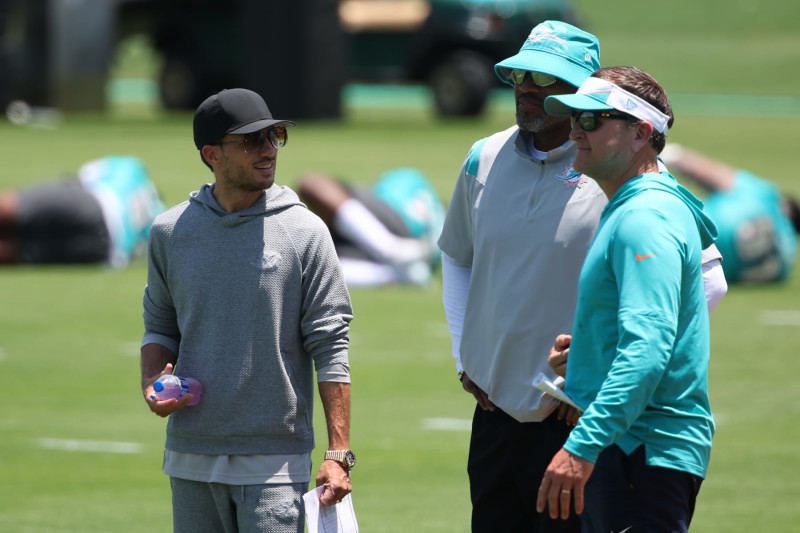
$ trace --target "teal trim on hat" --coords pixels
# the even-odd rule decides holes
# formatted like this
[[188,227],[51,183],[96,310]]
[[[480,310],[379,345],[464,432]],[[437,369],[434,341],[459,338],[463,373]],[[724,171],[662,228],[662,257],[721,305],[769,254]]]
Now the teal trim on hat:
[[496,75],[505,83],[513,85],[508,76],[508,72],[513,69],[541,72],[552,75],[578,87],[600,66],[599,40],[593,35],[567,23],[559,21],[546,21],[533,28],[517,54],[496,64],[494,68]]
[[614,107],[606,103],[606,101],[610,93],[579,94],[559,95],[547,97],[544,102],[545,111],[548,115],[555,116],[571,116],[574,110],[589,111],[603,111],[615,109]]
[[552,116],[564,116],[571,115],[575,110],[586,111],[597,111],[614,109],[651,124],[655,130],[665,134],[668,130],[671,117],[647,101],[608,80],[594,77],[588,77],[575,94],[565,95],[556,95],[546,98],[544,104],[545,112]]

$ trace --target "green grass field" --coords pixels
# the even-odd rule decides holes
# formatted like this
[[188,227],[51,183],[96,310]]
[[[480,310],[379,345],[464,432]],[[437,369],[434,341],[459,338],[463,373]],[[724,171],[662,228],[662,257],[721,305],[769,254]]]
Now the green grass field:
[[[0,531],[16,533],[170,531],[171,515],[168,479],[160,472],[165,422],[149,413],[139,391],[138,346],[142,333],[141,302],[147,267],[140,262],[121,272],[98,268],[8,268],[0,270]],[[456,381],[438,279],[430,287],[352,291],[356,318],[352,325],[353,420],[351,441],[360,461],[354,473],[354,503],[362,532],[463,532],[469,529],[469,499],[465,464],[469,435],[465,427],[474,405]],[[800,36],[795,26],[800,10],[794,3],[751,0],[659,3],[582,1],[585,25],[601,38],[604,64],[635,64],[653,73],[673,96],[677,121],[670,139],[702,150],[774,180],[781,188],[800,196],[793,155],[800,128],[800,114],[763,111],[797,95]],[[795,382],[800,366],[793,354],[800,346],[800,273],[787,284],[764,287],[733,287],[712,318],[711,396],[718,423],[710,471],[699,498],[693,532],[798,531],[800,403]],[[278,160],[278,180],[289,184],[301,171],[327,170],[356,182],[367,182],[389,167],[412,164],[425,172],[446,199],[470,143],[513,123],[508,93],[500,93],[484,118],[436,122],[427,108],[379,109],[352,104],[343,121],[299,123]],[[143,157],[169,204],[176,204],[213,176],[202,165],[191,141],[191,114],[166,115],[146,104],[115,106],[107,115],[67,115],[56,129],[20,128],[0,120],[4,164],[0,189],[72,171],[85,160],[115,152]],[[744,96],[759,96],[753,109],[727,105],[725,112],[698,107],[695,96],[742,103]],[[319,409],[316,464],[327,443]]]

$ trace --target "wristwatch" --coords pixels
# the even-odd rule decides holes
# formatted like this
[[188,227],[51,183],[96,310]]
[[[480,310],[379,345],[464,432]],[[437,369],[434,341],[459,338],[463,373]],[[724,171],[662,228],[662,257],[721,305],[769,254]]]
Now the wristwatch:
[[458,371],[457,376],[459,380],[459,381],[463,382],[463,379],[465,372],[462,368],[462,370]]
[[345,450],[327,450],[324,457],[325,460],[332,460],[338,462],[344,469],[344,470],[349,472],[356,464],[356,458],[354,452],[349,449]]

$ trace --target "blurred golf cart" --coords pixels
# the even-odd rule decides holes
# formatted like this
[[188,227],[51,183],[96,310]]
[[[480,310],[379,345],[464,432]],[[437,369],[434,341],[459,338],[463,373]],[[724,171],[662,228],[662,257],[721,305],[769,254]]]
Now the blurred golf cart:
[[443,116],[467,116],[480,114],[491,89],[500,84],[493,72],[493,64],[516,53],[532,28],[541,21],[553,19],[574,23],[576,18],[568,3],[557,0],[342,0],[339,9],[340,20],[349,40],[349,80],[373,82],[401,82],[424,83],[431,89],[438,113]]
[[577,23],[569,0],[283,0],[276,2],[247,0],[0,0],[0,63],[7,75],[0,80],[0,104],[16,99],[68,109],[103,108],[103,90],[114,48],[131,35],[146,35],[159,56],[161,67],[158,83],[162,107],[172,110],[192,110],[207,96],[227,87],[245,86],[262,93],[279,112],[298,118],[334,118],[340,114],[340,92],[347,83],[426,84],[432,92],[438,114],[445,117],[477,115],[482,111],[491,89],[500,85],[493,72],[493,64],[517,52],[531,28],[543,20],[554,19]]
[[[495,63],[517,52],[532,27],[543,20],[554,19],[575,23],[576,16],[568,3],[561,0],[341,0],[338,5],[338,18],[344,41],[344,78],[345,82],[426,84],[431,89],[438,113],[445,117],[481,114],[491,89],[499,84],[492,68]],[[164,58],[159,84],[162,103],[167,109],[191,109],[218,88],[241,85],[240,74],[245,65],[237,64],[233,48],[239,40],[231,11],[223,9],[226,3],[216,2],[216,13],[205,9],[193,10],[192,25],[178,25],[165,13],[154,35],[154,45]],[[299,72],[293,82],[321,84],[312,72]],[[230,24],[219,23],[227,18],[232,20]]]

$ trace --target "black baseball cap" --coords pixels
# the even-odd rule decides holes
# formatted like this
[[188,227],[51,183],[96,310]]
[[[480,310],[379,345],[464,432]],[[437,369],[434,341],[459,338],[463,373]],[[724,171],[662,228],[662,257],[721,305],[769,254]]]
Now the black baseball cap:
[[193,122],[194,140],[196,147],[200,150],[204,145],[212,144],[228,134],[245,134],[260,131],[277,124],[294,125],[294,121],[274,119],[264,99],[257,93],[247,89],[237,88],[223,90],[217,94],[209,97],[199,105],[195,113]]

